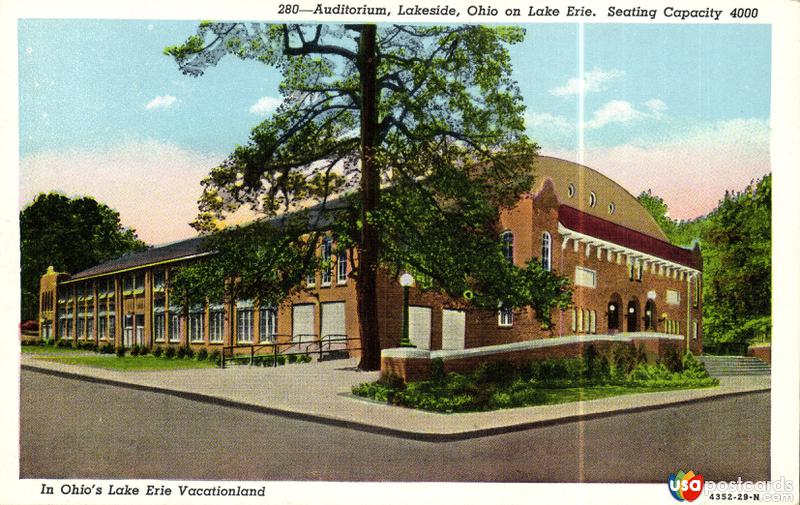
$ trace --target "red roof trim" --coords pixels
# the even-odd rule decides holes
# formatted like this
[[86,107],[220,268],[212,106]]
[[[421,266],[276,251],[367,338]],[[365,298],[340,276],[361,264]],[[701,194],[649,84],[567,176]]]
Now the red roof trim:
[[581,211],[575,208],[561,204],[559,208],[559,220],[563,226],[573,231],[590,236],[686,266],[697,270],[701,269],[698,259],[691,250],[682,248],[656,238]]

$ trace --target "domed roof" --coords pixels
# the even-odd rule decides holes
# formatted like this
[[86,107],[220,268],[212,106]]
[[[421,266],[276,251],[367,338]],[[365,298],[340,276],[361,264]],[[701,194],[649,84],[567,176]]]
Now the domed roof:
[[534,163],[536,179],[533,194],[538,194],[547,178],[552,181],[559,203],[575,208],[583,212],[639,232],[666,242],[670,241],[654,219],[632,194],[620,185],[604,175],[588,167],[562,159],[544,156],[539,156]]

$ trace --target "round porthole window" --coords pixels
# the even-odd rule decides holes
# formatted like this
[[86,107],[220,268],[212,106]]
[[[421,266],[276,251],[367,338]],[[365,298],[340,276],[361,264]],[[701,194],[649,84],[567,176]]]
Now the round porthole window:
[[608,204],[608,214],[614,214],[615,210],[615,206],[614,202],[612,202]]
[[590,192],[589,199],[589,203],[590,207],[595,207],[597,203],[597,198],[595,193],[594,192]]
[[574,184],[570,183],[568,186],[568,197],[570,198],[574,197],[576,190]]

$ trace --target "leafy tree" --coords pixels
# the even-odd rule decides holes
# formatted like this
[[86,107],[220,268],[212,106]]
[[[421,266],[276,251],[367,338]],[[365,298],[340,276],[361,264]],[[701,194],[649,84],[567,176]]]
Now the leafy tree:
[[771,173],[739,192],[726,192],[723,198],[711,213],[691,221],[680,222],[669,219],[666,204],[648,190],[638,198],[657,221],[673,243],[686,246],[696,240],[700,243],[703,254],[703,321],[706,341],[710,343],[746,343],[757,338],[769,337],[771,329]]
[[672,240],[674,234],[676,229],[676,222],[669,217],[669,213],[668,206],[660,196],[654,195],[650,188],[646,191],[643,191],[637,198],[654,219],[667,236]]
[[[513,204],[532,184],[531,164],[538,147],[524,134],[523,103],[512,77],[507,45],[521,41],[525,32],[515,27],[368,25],[273,25],[204,22],[184,44],[165,48],[185,74],[198,76],[228,53],[274,66],[282,72],[282,103],[274,115],[253,129],[249,143],[239,147],[203,181],[204,191],[195,227],[211,231],[223,216],[246,204],[270,217],[316,202],[309,228],[314,232],[295,236],[291,243],[314,250],[320,229],[333,229],[340,250],[351,248],[357,252],[356,286],[362,349],[361,368],[378,369],[380,357],[377,285],[378,270],[382,267],[411,270],[428,280],[427,287],[460,296],[466,289],[475,293],[475,303],[491,307],[529,304],[535,298],[537,314],[546,320],[551,306],[569,303],[565,283],[532,263],[524,274],[502,260],[497,227],[499,210]],[[225,269],[242,281],[241,269],[232,264]],[[313,268],[313,256],[298,250],[298,257],[307,258]],[[533,289],[536,283],[546,284],[546,290]],[[259,291],[259,283],[244,282]]]
[[41,193],[20,212],[21,266],[21,316],[23,320],[37,318],[38,309],[39,279],[51,264],[55,270],[74,273],[127,252],[144,249],[147,245],[137,238],[135,231],[121,225],[118,212],[90,197],[71,199],[57,193]]

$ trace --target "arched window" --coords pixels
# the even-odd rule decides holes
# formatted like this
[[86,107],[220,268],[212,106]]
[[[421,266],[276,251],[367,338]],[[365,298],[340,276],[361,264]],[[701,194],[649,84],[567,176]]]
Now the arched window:
[[578,333],[583,331],[583,310],[581,309],[577,309],[577,329]]
[[577,309],[573,308],[571,312],[572,317],[571,322],[571,328],[572,332],[576,332],[577,330]]
[[591,333],[596,333],[596,311],[591,309],[590,314],[590,328],[589,328]]
[[551,270],[551,245],[552,241],[551,236],[548,232],[545,231],[542,236],[542,257],[541,255],[542,266],[544,270],[549,271]]
[[513,263],[513,259],[514,239],[513,234],[510,230],[502,233],[501,237],[504,257],[510,262]]

